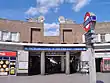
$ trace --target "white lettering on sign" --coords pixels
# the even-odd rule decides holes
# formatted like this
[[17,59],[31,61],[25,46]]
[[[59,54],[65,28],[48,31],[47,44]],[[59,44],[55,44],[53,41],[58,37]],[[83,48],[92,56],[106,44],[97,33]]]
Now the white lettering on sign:
[[0,52],[0,55],[4,55],[2,56],[7,55],[3,52]]

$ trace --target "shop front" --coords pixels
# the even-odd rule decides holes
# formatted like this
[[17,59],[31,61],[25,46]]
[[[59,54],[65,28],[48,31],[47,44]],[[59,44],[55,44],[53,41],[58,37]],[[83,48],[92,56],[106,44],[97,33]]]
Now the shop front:
[[12,75],[16,75],[16,59],[17,53],[14,51],[0,51],[0,76],[4,76],[5,74],[5,76]]
[[74,73],[78,71],[79,71],[80,56],[80,52],[83,51],[87,50],[86,49],[85,47],[76,47],[60,46],[62,47],[58,46],[57,47],[55,46],[40,46],[42,47],[38,46],[24,46],[24,51],[28,51],[29,53],[29,57],[28,61],[29,59],[28,74],[31,75],[35,75],[39,74],[43,75],[48,74],[59,73],[63,73],[67,74]]

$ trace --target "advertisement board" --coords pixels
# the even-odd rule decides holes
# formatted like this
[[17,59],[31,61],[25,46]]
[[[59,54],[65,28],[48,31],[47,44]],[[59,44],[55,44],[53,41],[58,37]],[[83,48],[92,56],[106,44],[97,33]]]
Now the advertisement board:
[[17,55],[16,52],[6,51],[0,51],[0,56],[3,56],[14,57]]
[[19,66],[18,69],[20,70],[24,70],[28,69],[28,62],[19,62]]

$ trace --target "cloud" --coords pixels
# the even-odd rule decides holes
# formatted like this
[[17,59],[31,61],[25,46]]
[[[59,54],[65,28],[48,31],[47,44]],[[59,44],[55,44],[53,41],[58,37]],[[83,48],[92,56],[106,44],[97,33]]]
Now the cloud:
[[31,6],[27,12],[26,10],[26,14],[31,14],[33,16],[37,14],[38,13],[37,8],[32,7]]
[[58,36],[59,34],[59,24],[58,23],[54,23],[50,24],[49,23],[45,23],[44,26],[44,36]]
[[34,16],[32,15],[42,14],[43,14],[43,15],[48,13],[51,8],[56,8],[56,12],[55,10],[56,13],[58,8],[57,7],[65,1],[63,0],[35,0],[37,1],[37,5],[36,3],[37,7],[30,7],[26,12],[26,14],[30,15]]
[[60,8],[55,8],[54,12],[57,13],[59,9]]
[[77,12],[80,11],[81,8],[90,3],[91,0],[77,0],[75,3],[75,7],[73,4],[73,10]]
[[78,12],[81,8],[90,3],[91,0],[36,0],[36,7],[30,7],[26,12],[26,14],[31,15],[43,14],[43,15],[48,13],[48,11],[49,13],[52,8],[56,9],[54,11],[54,12],[58,12],[59,7],[61,4],[68,3],[73,5],[73,8],[72,9],[76,12]]
[[49,10],[45,7],[33,8],[35,7],[30,7],[28,11],[26,11],[26,14],[32,15],[32,16],[36,15],[40,13],[41,14],[46,14],[48,11]]
[[110,22],[110,20],[106,20],[103,22]]

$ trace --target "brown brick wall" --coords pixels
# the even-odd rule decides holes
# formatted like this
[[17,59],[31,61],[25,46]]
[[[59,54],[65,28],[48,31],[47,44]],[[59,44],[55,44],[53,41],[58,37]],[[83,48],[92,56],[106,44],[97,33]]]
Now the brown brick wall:
[[[69,31],[67,35],[66,33],[66,37],[70,39],[68,39],[63,42],[67,43],[81,43],[82,41],[82,35],[84,32],[84,31],[80,24],[60,24],[60,31],[61,31],[60,35],[62,38],[63,34],[63,30],[71,30],[73,31],[69,33]],[[70,40],[69,42],[64,42],[67,41]],[[62,42],[64,41],[60,41]],[[69,35],[70,34],[72,35]]]
[[[6,30],[10,32],[20,32],[20,40],[21,42],[25,41],[30,42],[31,38],[30,40],[31,34],[31,27],[38,28],[40,28],[42,32],[40,33],[42,33],[40,37],[43,42],[43,32],[42,34],[43,30],[43,24],[37,23],[32,23],[19,21],[15,21],[5,20],[0,20],[0,30],[3,31],[1,30]],[[38,37],[39,39],[39,36]],[[41,38],[41,36],[42,36],[42,37]]]
[[97,34],[98,33],[110,33],[110,22],[104,22],[102,23],[97,23],[95,29]]
[[[32,34],[36,34],[33,36],[33,38],[32,42],[33,40],[36,44],[36,42],[51,43],[82,43],[82,36],[85,32],[81,26],[80,24],[60,24],[60,35],[58,36],[44,36],[44,25],[43,23],[29,22],[18,21],[4,20],[0,20],[0,30],[6,30],[12,32],[20,32],[20,41],[22,42],[24,41],[31,42],[31,38],[32,40],[31,36],[32,32],[31,34],[32,30],[31,32],[32,29],[30,28],[36,29],[40,29],[40,31],[36,30],[38,32],[33,31],[35,32]],[[95,29],[97,34],[98,33],[110,33],[110,22],[104,22],[102,23],[97,23]],[[64,42],[63,40],[64,38]]]
[[60,43],[60,37],[58,36],[44,36],[44,43],[48,43],[46,44],[51,43],[58,43],[56,44]]

